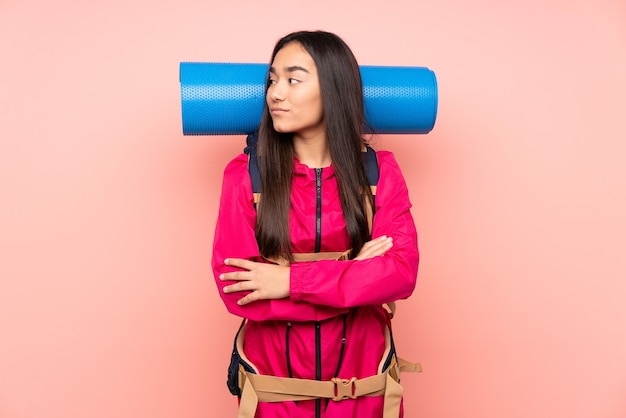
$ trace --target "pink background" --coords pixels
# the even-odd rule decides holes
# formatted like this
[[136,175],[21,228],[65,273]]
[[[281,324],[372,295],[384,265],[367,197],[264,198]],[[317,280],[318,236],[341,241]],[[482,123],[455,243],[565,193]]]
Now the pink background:
[[434,131],[428,136],[386,136],[376,139],[376,147],[395,151],[410,187],[423,255],[416,293],[401,304],[394,325],[401,355],[424,363],[424,374],[404,376],[407,416],[437,418],[626,417],[626,172],[623,161],[626,154],[626,5],[623,0],[431,1],[400,0],[376,1],[180,1],[114,0],[109,2],[0,0],[0,418],[234,417],[237,404],[225,388],[225,372],[237,319],[228,315],[218,297],[210,271],[210,251],[223,166],[243,148],[244,137],[182,137],[178,67],[180,61],[266,62],[275,41],[290,30],[319,28],[337,32],[351,45],[361,64],[428,66],[436,72],[440,86],[439,116]]

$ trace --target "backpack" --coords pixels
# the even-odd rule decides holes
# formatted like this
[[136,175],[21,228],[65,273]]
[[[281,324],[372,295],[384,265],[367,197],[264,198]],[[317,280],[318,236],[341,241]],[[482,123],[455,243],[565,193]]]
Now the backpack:
[[[295,378],[286,378],[264,375],[260,375],[254,366],[247,358],[243,350],[243,342],[246,325],[245,318],[236,335],[230,364],[228,370],[227,386],[232,394],[240,398],[239,418],[252,418],[255,414],[258,402],[295,401],[309,399],[332,399],[337,402],[346,399],[355,399],[361,396],[384,396],[385,400],[384,418],[388,418],[399,415],[403,388],[399,385],[400,372],[421,372],[421,366],[417,363],[410,363],[397,357],[390,326],[385,327],[385,343],[386,348],[381,360],[378,373],[369,377],[346,379],[334,378],[329,381],[306,380]],[[247,147],[243,150],[248,156],[248,166],[252,184],[255,209],[261,193],[261,182],[256,145],[258,137],[256,132],[247,136]],[[374,199],[379,178],[379,169],[375,151],[367,145],[364,153],[366,171]],[[293,254],[301,256],[301,261],[313,261],[317,259],[346,259],[349,254],[349,250],[343,253],[327,253]],[[395,313],[395,303],[391,301],[387,304],[391,318]],[[368,211],[368,223],[371,229],[374,208]],[[310,255],[315,255],[310,259],[306,258]]]

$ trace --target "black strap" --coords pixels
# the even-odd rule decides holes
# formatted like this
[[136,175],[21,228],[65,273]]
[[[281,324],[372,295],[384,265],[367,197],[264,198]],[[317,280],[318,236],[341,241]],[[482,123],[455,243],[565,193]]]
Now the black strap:
[[[370,186],[377,186],[379,179],[379,168],[376,153],[374,149],[367,145],[366,147],[366,151],[364,154],[366,173]],[[372,212],[375,213],[375,206],[376,194],[374,190],[372,190],[373,200]]]
[[[248,135],[246,141],[247,146],[245,147],[244,151],[248,156],[248,169],[252,184],[252,189],[254,194],[261,193],[261,177],[259,167],[258,165],[257,152],[258,132],[255,132]],[[256,202],[255,204],[254,204],[256,209]]]
[[379,179],[379,170],[377,158],[375,150],[369,146],[366,146],[366,151],[364,155],[365,161],[366,172],[368,179],[369,184],[372,186],[377,186]]

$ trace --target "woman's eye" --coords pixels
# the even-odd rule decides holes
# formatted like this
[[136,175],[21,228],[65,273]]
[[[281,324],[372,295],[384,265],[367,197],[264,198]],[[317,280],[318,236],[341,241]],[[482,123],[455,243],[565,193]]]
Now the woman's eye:
[[268,83],[269,85],[277,83],[276,82],[276,80],[270,79],[269,78]]
[[289,81],[290,84],[295,84],[299,83],[299,80],[292,78],[290,78]]

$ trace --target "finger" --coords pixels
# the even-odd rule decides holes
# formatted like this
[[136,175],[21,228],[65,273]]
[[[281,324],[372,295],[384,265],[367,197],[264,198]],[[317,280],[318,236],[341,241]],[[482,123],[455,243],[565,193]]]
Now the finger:
[[229,280],[232,281],[247,281],[252,279],[251,274],[250,276],[249,271],[233,271],[235,272],[222,273],[219,277],[220,280],[225,281]]
[[386,238],[383,240],[371,241],[369,246],[364,250],[367,252],[376,252],[380,250],[380,249],[388,246],[391,242],[391,238]]
[[238,258],[228,258],[224,260],[224,264],[230,266],[242,268],[247,270],[251,270],[253,268],[256,263],[252,261]]
[[393,242],[391,238],[392,237],[388,237],[380,246],[377,246],[372,256],[381,256],[383,255],[393,247]]
[[365,243],[362,248],[368,248],[378,244],[386,240],[388,238],[384,235],[381,236],[376,238],[375,238]]
[[245,282],[240,282],[230,285],[224,287],[223,289],[224,293],[234,293],[244,291],[255,291],[256,289],[253,283],[248,281],[243,281]]
[[355,259],[360,260],[371,258],[377,256],[381,256],[385,254],[393,245],[391,237],[389,237],[384,240],[374,242],[367,248],[363,248]]
[[253,292],[245,296],[237,301],[237,304],[241,306],[248,304],[255,301],[259,299],[256,294],[259,292]]

